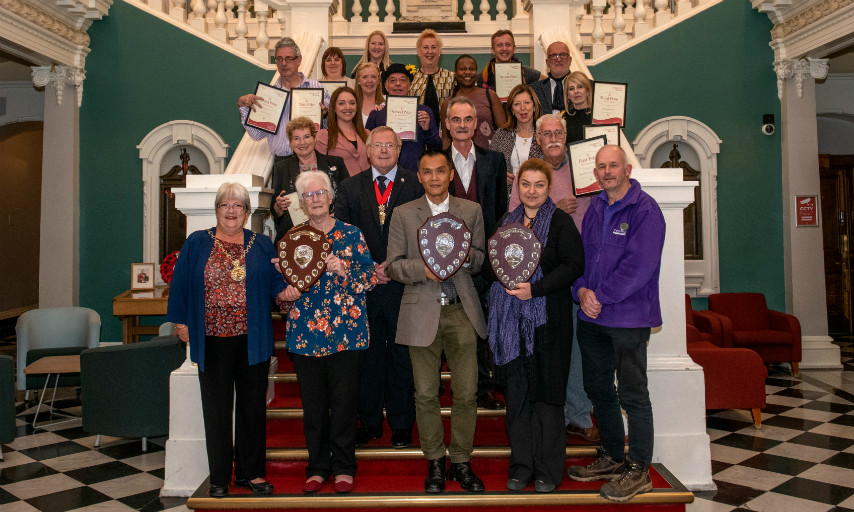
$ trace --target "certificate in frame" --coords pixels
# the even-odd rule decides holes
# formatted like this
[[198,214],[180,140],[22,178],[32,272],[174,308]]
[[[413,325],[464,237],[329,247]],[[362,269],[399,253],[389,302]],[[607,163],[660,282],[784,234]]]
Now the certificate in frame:
[[155,287],[154,263],[133,263],[131,271],[131,290],[153,290]]
[[291,91],[291,98],[290,119],[301,117],[306,117],[314,122],[316,128],[320,129],[322,121],[322,113],[321,104],[323,103],[325,90],[324,88],[293,88]]
[[331,96],[336,89],[346,86],[347,82],[345,81],[319,81],[319,82],[330,96]]
[[255,94],[264,99],[259,101],[262,104],[252,112],[251,108],[244,124],[272,134],[276,134],[280,125],[284,110],[288,102],[290,92],[258,81]]
[[605,82],[595,81],[593,90],[592,124],[618,124],[625,128],[627,91],[628,83]]
[[607,144],[612,145],[620,146],[621,138],[621,129],[619,124],[602,124],[598,125],[583,125],[583,138],[588,139],[602,135],[606,136]]
[[386,125],[394,130],[403,141],[415,141],[417,137],[417,127],[418,97],[410,96],[393,96],[387,95],[386,100]]
[[568,145],[569,160],[573,184],[573,192],[576,197],[598,193],[602,190],[594,174],[595,164],[595,158],[598,151],[606,145],[607,140],[605,135],[601,135],[592,138],[574,142]]
[[512,89],[522,83],[522,72],[521,63],[515,62],[508,63],[495,63],[495,78],[496,92],[502,102],[506,102]]

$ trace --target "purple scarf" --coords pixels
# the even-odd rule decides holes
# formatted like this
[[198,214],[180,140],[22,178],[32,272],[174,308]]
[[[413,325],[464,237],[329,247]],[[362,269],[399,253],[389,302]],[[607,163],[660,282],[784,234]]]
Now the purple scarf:
[[[491,286],[489,297],[489,318],[488,327],[489,345],[494,355],[495,364],[501,366],[513,361],[521,355],[529,356],[533,354],[535,328],[546,323],[546,297],[536,297],[523,301],[507,293],[502,285],[496,281]],[[556,205],[549,197],[544,204],[539,208],[531,227],[545,248],[548,238],[548,231]],[[502,225],[506,225],[515,222],[521,223],[525,206],[521,204],[507,215]],[[542,267],[538,267],[529,282],[533,284],[543,277]],[[525,354],[520,354],[521,341],[525,346]]]

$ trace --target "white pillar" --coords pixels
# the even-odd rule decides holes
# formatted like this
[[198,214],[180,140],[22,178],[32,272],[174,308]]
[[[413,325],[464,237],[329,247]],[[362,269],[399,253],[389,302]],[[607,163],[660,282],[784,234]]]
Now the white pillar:
[[823,239],[821,227],[796,227],[795,195],[820,195],[815,94],[815,78],[823,78],[826,74],[826,61],[804,59],[791,62],[791,79],[781,79],[782,118],[779,123],[782,128],[782,159],[784,262],[787,312],[796,316],[800,321],[802,333],[802,360],[799,368],[841,368],[839,347],[833,344],[828,332],[824,260],[815,254],[821,254]]
[[32,68],[33,83],[37,87],[44,87],[44,141],[42,158],[39,275],[39,307],[77,306],[79,301],[79,93],[82,89],[83,70],[64,66]]
[[[191,496],[208,475],[208,467],[198,379],[198,368],[189,361],[189,353],[185,363],[170,375],[170,399],[169,438],[166,445],[165,475],[161,496]],[[218,175],[187,175],[186,188],[174,189],[176,206],[187,216],[187,234],[216,225],[214,206],[216,191],[221,184],[227,182],[239,182],[248,189],[253,210],[248,227],[257,232],[262,231],[264,220],[268,213],[273,191],[264,187],[265,178],[251,174],[222,174]]]
[[682,182],[682,169],[632,169],[632,177],[640,182],[643,189],[657,201],[665,218],[666,230],[659,283],[659,293],[663,323],[661,329],[654,329],[648,347],[648,378],[654,418],[655,442],[653,461],[662,463],[687,487],[694,490],[714,489],[711,472],[710,443],[705,424],[706,414],[703,369],[687,356],[685,311],[683,209],[693,201],[695,182]]
[[[291,31],[297,31],[310,30],[312,33],[320,35],[323,41],[330,42],[329,31],[329,10],[332,0],[288,0],[287,4],[290,8]],[[355,19],[361,19],[356,15]],[[359,10],[359,16],[361,15],[361,10]],[[358,1],[354,5],[359,5]],[[305,48],[301,50],[305,53]]]
[[[567,27],[572,21],[570,17],[570,10],[571,4],[565,0],[530,0],[532,7],[531,17],[532,21],[532,32],[534,41],[547,31],[565,31]],[[534,44],[532,49],[531,62],[531,67],[542,70],[546,69],[545,49],[540,44]]]

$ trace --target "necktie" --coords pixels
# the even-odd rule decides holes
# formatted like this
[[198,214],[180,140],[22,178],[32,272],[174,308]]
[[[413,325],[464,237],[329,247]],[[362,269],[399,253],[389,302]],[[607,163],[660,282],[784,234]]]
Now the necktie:
[[552,108],[554,110],[561,111],[565,109],[564,101],[563,86],[563,80],[555,78],[549,75],[551,79],[555,81],[556,85],[554,89],[553,103]]
[[387,178],[384,176],[379,176],[375,179],[377,179],[377,183],[379,190],[381,194],[384,194],[386,189],[386,184]]

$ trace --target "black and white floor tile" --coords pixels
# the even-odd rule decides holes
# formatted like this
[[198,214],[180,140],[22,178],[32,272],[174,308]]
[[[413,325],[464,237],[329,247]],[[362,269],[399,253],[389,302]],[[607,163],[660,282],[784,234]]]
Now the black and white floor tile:
[[[754,429],[750,412],[745,410],[708,411],[707,430],[711,439],[712,472],[717,491],[696,492],[696,501],[688,506],[689,512],[769,511],[773,512],[854,511],[854,338],[850,335],[835,337],[842,350],[843,369],[830,371],[802,371],[799,378],[791,377],[787,367],[772,367],[766,382],[767,406],[763,412],[763,427]],[[185,498],[159,498],[163,482],[165,461],[164,438],[149,440],[148,452],[143,452],[140,441],[104,437],[100,448],[94,449],[95,437],[82,431],[79,420],[34,432],[32,426],[35,403],[19,402],[17,410],[18,436],[11,444],[1,445],[5,461],[0,462],[0,512],[127,511],[187,511]],[[67,398],[56,403],[62,410],[79,413],[79,401],[71,390],[65,390]],[[40,422],[48,418],[41,414]]]

